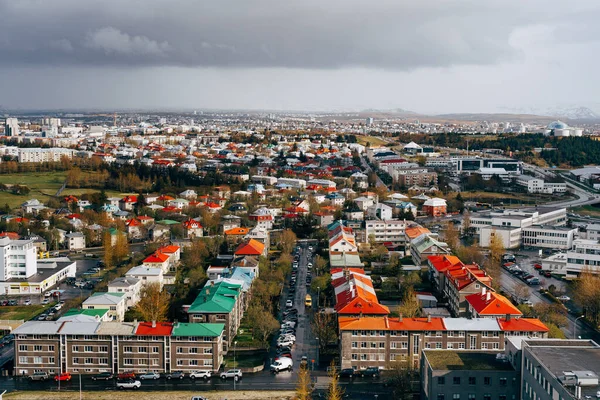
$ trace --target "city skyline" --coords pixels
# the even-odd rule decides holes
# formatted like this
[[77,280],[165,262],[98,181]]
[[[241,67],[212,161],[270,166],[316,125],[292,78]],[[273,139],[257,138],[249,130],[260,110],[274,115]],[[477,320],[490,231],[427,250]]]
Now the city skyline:
[[0,44],[3,56],[0,62],[0,104],[7,109],[201,109],[343,111],[403,109],[425,114],[468,112],[485,113],[582,106],[600,110],[594,95],[598,88],[594,79],[595,49],[599,46],[594,21],[600,13],[600,6],[591,1],[581,1],[574,5],[556,1],[506,2],[442,1],[433,0],[416,4],[387,1],[371,4],[355,1],[305,2],[293,5],[269,1],[205,5],[184,1],[125,2],[78,2],[61,0],[50,3],[0,1],[0,7],[5,35]]

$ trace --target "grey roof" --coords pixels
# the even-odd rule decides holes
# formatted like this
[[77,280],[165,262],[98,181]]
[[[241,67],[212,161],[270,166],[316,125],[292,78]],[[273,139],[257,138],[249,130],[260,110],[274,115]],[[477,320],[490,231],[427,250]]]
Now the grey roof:
[[65,236],[69,238],[80,237],[84,237],[84,234],[80,232],[73,232],[66,235]]
[[104,335],[119,335],[126,336],[133,335],[136,329],[137,324],[132,322],[101,322],[96,332],[97,334]]
[[162,270],[159,268],[148,267],[142,266],[137,266],[132,268],[125,274],[128,276],[140,275],[149,276],[158,276],[161,274]]
[[17,334],[48,334],[50,335],[57,334],[64,323],[56,321],[27,321],[11,332]]
[[95,334],[97,329],[99,325],[99,322],[84,322],[66,321],[60,331],[61,334]]
[[132,277],[120,277],[115,279],[109,283],[108,284],[109,287],[113,286],[122,287],[128,287],[137,284],[140,280],[136,278]]
[[83,303],[83,305],[89,304],[90,305],[115,305],[119,303],[124,300],[123,293],[114,293],[106,292],[104,293],[95,293],[90,297],[86,299]]
[[502,331],[496,319],[490,318],[477,318],[473,319],[463,318],[443,318],[443,323],[447,330],[462,331]]

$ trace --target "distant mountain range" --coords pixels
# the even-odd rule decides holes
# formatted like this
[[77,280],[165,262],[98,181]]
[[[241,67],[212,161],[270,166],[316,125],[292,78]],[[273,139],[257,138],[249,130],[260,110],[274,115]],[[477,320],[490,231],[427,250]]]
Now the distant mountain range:
[[543,109],[530,107],[531,108],[507,108],[508,112],[522,114],[530,114],[544,116],[548,116],[561,119],[578,120],[583,120],[600,119],[600,116],[589,108],[581,106],[575,106],[571,107],[555,107]]

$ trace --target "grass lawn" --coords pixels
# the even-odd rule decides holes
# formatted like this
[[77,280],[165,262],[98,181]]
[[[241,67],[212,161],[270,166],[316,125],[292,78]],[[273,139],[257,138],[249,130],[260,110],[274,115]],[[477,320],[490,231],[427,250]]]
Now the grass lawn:
[[0,307],[0,320],[23,320],[27,321],[37,316],[43,311],[48,308],[54,305],[53,303],[46,305],[40,305],[18,306],[4,306]]
[[243,368],[249,368],[261,365],[263,365],[267,356],[266,350],[252,351],[241,351],[238,349],[235,353],[235,366],[234,363],[234,352],[231,348],[224,360],[226,368],[232,368],[236,367]]
[[510,364],[496,359],[496,354],[491,354],[473,353],[457,351],[426,351],[425,353],[429,361],[434,369],[451,370],[508,370],[512,368]]
[[388,143],[379,138],[371,136],[357,135],[356,134],[357,142],[362,145],[366,145],[367,141],[371,146],[371,147],[384,146]]
[[583,215],[586,215],[594,217],[600,217],[600,208],[589,205],[585,205],[585,206],[574,207],[570,209],[571,212]]
[[66,172],[44,172],[42,173],[24,173],[0,175],[0,183],[7,184],[17,184],[26,186],[32,191],[27,195],[15,195],[5,192],[0,192],[0,205],[8,204],[12,208],[17,207],[28,199],[35,198],[43,202],[47,201],[49,195],[55,195],[64,182],[66,177]]

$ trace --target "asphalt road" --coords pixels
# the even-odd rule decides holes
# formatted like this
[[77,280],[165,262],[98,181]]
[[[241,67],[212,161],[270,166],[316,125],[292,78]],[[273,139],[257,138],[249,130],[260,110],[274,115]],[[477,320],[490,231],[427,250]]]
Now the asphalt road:
[[[369,173],[373,171],[369,164],[368,164],[365,159],[361,154],[360,159],[361,157],[361,162],[366,174],[368,175]],[[377,174],[375,174],[376,176],[376,186],[379,187],[385,188],[387,191],[388,189],[387,185],[383,182]]]

